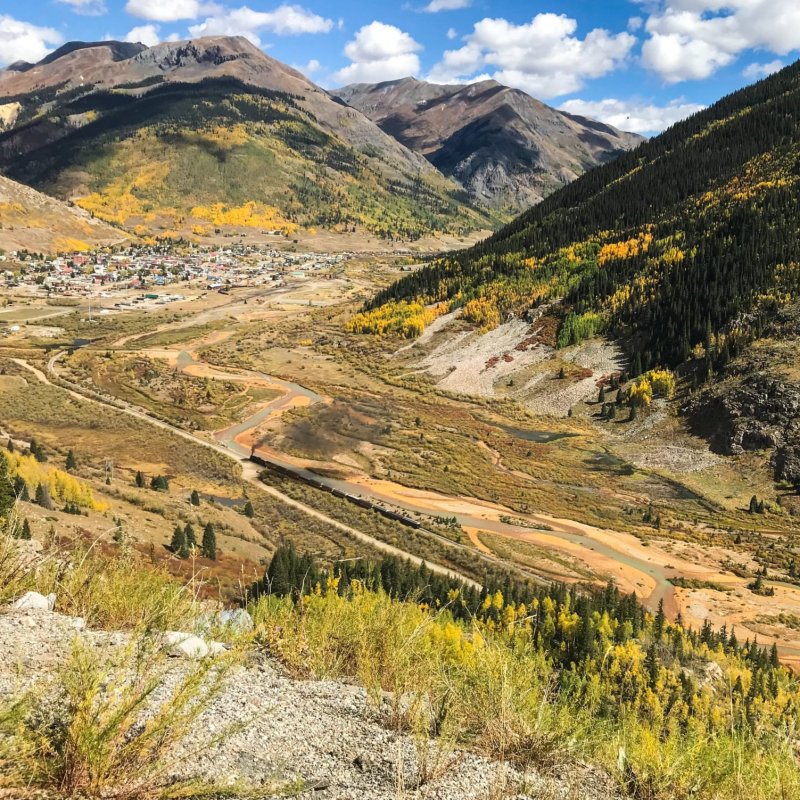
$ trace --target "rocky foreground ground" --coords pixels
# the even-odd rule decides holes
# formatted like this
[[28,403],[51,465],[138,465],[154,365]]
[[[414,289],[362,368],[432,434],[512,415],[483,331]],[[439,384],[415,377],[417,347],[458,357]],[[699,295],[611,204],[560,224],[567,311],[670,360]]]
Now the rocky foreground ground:
[[[175,778],[194,777],[224,785],[236,783],[253,787],[266,787],[277,796],[291,795],[322,800],[396,800],[400,798],[433,798],[444,800],[535,798],[543,800],[609,800],[617,796],[606,776],[579,763],[557,768],[545,775],[533,770],[523,771],[508,763],[488,760],[468,751],[452,749],[393,730],[385,724],[387,708],[369,700],[364,688],[340,682],[291,679],[266,653],[254,649],[246,663],[228,675],[223,689],[196,723],[172,769]],[[76,637],[103,656],[126,643],[127,634],[87,630],[82,620],[44,610],[3,608],[0,612],[0,703],[53,677],[67,658]],[[170,658],[167,682],[176,679],[193,665],[191,658]]]

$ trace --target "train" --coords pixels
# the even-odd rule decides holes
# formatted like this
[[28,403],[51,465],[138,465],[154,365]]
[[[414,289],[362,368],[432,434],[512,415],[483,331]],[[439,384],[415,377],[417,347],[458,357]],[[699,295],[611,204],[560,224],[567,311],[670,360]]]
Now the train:
[[417,520],[398,512],[385,508],[378,504],[365,498],[347,493],[338,488],[330,486],[320,480],[296,470],[272,462],[252,453],[249,460],[254,463],[267,468],[283,476],[300,482],[344,500],[365,509],[374,511],[386,518],[390,519],[415,530],[422,528],[422,524]]

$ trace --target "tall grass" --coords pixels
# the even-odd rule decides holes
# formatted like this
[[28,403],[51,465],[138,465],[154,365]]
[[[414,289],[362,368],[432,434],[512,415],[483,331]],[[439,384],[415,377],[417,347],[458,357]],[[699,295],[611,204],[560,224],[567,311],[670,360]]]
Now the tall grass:
[[190,627],[200,610],[196,595],[198,583],[193,579],[185,585],[172,576],[164,567],[144,563],[134,551],[123,547],[113,555],[104,554],[93,548],[76,550],[59,555],[51,554],[37,577],[37,589],[45,594],[56,593],[56,612],[83,617],[91,628],[110,630],[141,628],[160,630]]
[[195,795],[204,789],[195,782],[175,779],[176,766],[193,755],[185,743],[197,719],[219,692],[231,663],[230,659],[198,662],[182,673],[169,665],[157,639],[145,634],[133,637],[130,644],[109,661],[101,661],[96,651],[77,642],[57,679],[0,710],[0,786],[55,791],[59,796],[132,800],[142,798]]
[[764,734],[757,737],[721,723],[711,734],[702,726],[674,727],[652,724],[642,716],[603,713],[599,704],[579,702],[561,687],[554,669],[526,636],[487,631],[484,626],[456,624],[446,610],[433,614],[413,603],[394,601],[384,594],[357,590],[344,597],[335,592],[311,594],[296,602],[264,596],[253,606],[257,635],[272,653],[300,675],[359,680],[374,700],[384,702],[383,692],[388,692],[390,722],[473,747],[489,756],[548,771],[581,757],[602,765],[627,793],[641,800],[786,800],[800,796],[800,767],[788,737]]

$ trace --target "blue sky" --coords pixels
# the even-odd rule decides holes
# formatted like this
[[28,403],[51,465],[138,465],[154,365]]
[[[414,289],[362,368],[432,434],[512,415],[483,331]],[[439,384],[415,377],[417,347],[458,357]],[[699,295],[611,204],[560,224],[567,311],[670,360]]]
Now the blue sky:
[[263,0],[0,0],[0,66],[20,59],[35,61],[64,41],[116,38],[146,43],[211,34],[243,34],[274,57],[296,66],[321,85],[331,87],[354,81],[374,82],[412,75],[423,79],[452,83],[490,77],[526,91],[549,104],[602,119],[623,128],[651,134],[733,90],[800,58],[800,0],[439,0],[307,0],[297,3]]

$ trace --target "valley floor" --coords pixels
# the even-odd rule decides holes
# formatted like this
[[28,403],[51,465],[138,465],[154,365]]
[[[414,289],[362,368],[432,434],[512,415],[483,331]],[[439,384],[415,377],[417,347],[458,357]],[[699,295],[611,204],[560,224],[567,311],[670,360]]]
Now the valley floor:
[[[655,609],[660,604],[693,625],[735,623],[737,635],[777,643],[788,662],[800,660],[800,625],[793,624],[800,588],[785,572],[794,543],[790,517],[773,513],[758,520],[745,511],[750,495],[776,496],[765,467],[745,458],[725,459],[711,453],[663,404],[634,423],[597,421],[597,381],[623,365],[620,352],[599,341],[558,352],[534,340],[536,323],[515,321],[481,337],[454,316],[442,317],[411,345],[345,333],[345,323],[358,304],[407,268],[404,257],[362,256],[280,285],[242,288],[227,296],[182,284],[183,300],[163,309],[87,316],[86,305],[60,307],[13,295],[8,313],[31,321],[1,341],[0,414],[6,433],[23,444],[35,437],[57,453],[70,447],[80,454],[80,474],[113,511],[79,518],[26,506],[35,535],[42,537],[57,519],[61,536],[107,537],[111,512],[142,550],[152,548],[178,571],[183,568],[164,548],[177,521],[213,519],[220,532],[222,557],[205,567],[231,587],[259,573],[278,541],[286,539],[332,559],[391,549],[479,582],[486,569],[506,565],[538,579],[601,584],[610,579]],[[253,448],[260,457],[420,521],[421,531],[411,531],[307,486],[272,474],[264,486],[246,460]],[[135,472],[170,475],[170,491],[161,494],[131,486]],[[758,595],[747,588],[765,556],[773,559],[767,584],[776,595]],[[186,510],[185,497],[195,488],[209,499],[201,511]],[[257,512],[251,521],[240,514],[247,497]],[[103,482],[112,461],[115,481]]]

